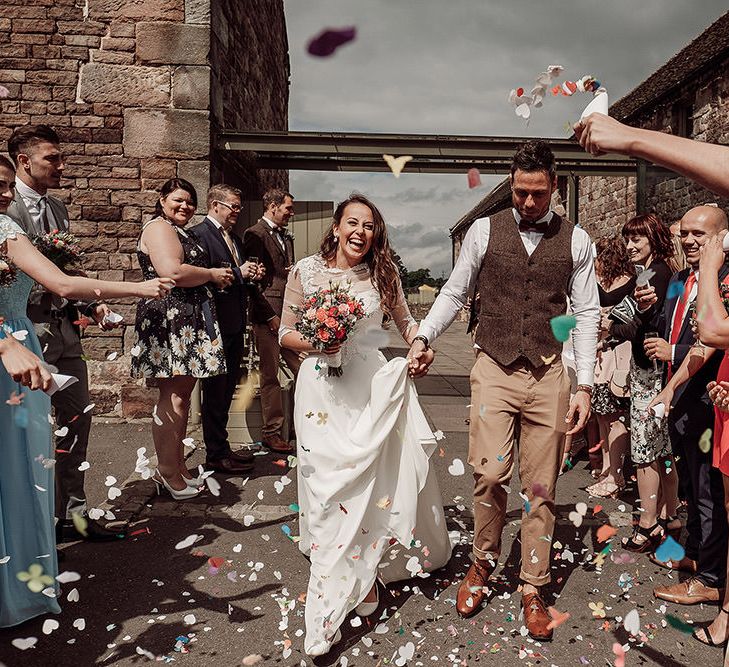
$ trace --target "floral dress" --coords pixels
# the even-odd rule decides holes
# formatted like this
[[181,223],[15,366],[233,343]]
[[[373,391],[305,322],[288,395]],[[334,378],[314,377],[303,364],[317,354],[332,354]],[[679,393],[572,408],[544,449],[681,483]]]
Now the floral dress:
[[[131,351],[131,376],[138,378],[166,378],[176,376],[209,377],[226,373],[225,358],[213,295],[207,284],[195,287],[174,287],[165,298],[159,300],[145,299],[138,302],[135,325],[135,343]],[[177,233],[184,252],[184,263],[199,267],[209,267],[209,260],[206,252],[196,241],[193,236],[176,226],[171,225]],[[150,257],[137,246],[138,260],[145,279],[158,278]]]

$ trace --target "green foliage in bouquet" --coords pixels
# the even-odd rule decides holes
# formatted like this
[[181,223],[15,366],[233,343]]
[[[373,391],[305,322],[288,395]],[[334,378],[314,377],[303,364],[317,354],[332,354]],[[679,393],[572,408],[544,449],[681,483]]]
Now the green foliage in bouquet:
[[79,264],[83,253],[80,248],[79,241],[73,234],[65,231],[54,230],[45,234],[40,235],[33,237],[33,243],[40,252],[48,259],[61,269],[65,269],[69,265]]

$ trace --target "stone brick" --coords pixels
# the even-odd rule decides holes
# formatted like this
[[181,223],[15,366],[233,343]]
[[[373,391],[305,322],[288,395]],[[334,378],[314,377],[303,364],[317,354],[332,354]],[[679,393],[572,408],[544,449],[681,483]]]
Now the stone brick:
[[3,5],[1,10],[4,17],[16,19],[17,18],[23,18],[46,19],[48,11],[45,7],[35,5],[31,6],[13,6]]
[[184,0],[88,0],[87,4],[90,18],[98,20],[111,19],[118,21],[148,21],[153,20],[184,21]]
[[29,47],[25,47],[31,49],[32,58],[48,58],[61,59],[63,56],[62,46],[44,44],[42,45],[32,45]]
[[107,222],[99,225],[99,234],[112,238],[119,237],[137,238],[140,229],[137,224],[124,222]]
[[110,255],[110,269],[117,270],[128,270],[132,268],[131,259],[129,255],[120,254]]
[[52,87],[54,101],[55,100],[63,100],[72,101],[76,99],[76,86],[59,86],[61,85]]
[[210,149],[210,124],[207,112],[201,111],[166,109],[124,109],[124,138],[123,142],[125,154],[134,157],[164,157],[188,159],[203,158],[208,156]]
[[143,159],[140,161],[141,173],[142,178],[157,178],[166,179],[173,178],[176,174],[176,160],[169,160],[152,158],[150,159]]
[[201,65],[207,64],[209,49],[209,27],[201,25],[190,25],[168,22],[145,22],[137,23],[136,30],[136,54],[140,61],[163,64],[178,64]]
[[138,179],[139,175],[139,167],[112,167],[111,172],[111,178]]
[[130,65],[134,64],[134,55],[131,53],[116,51],[105,51],[96,49],[90,51],[90,58],[91,62],[105,63],[121,65]]
[[104,123],[104,119],[99,117],[93,116],[74,116],[72,119],[72,126],[77,127],[103,127]]
[[126,190],[139,188],[140,184],[139,179],[127,179],[105,178],[92,178],[90,184],[92,189]]
[[136,206],[125,206],[122,210],[122,220],[126,222],[141,222],[141,208]]
[[206,66],[191,66],[186,65],[175,68],[173,73],[172,82],[172,95],[174,108],[193,109],[208,109],[210,96],[210,68]]
[[11,33],[11,43],[15,44],[44,45],[48,43],[50,39],[50,36],[45,34],[38,34],[30,33],[26,34],[20,33]]
[[13,31],[17,33],[45,33],[49,34],[54,32],[55,28],[55,23],[53,20],[45,19],[13,19]]
[[113,21],[109,25],[109,33],[111,37],[118,37],[122,38],[133,37],[135,36],[135,29],[134,24]]
[[121,129],[99,128],[92,128],[92,139],[94,142],[103,143],[114,144],[122,141],[122,133]]
[[0,69],[0,79],[3,83],[10,82],[18,83],[22,83],[26,81],[26,73],[24,69]]
[[178,164],[178,176],[187,180],[193,184],[198,195],[198,212],[204,212],[206,209],[206,197],[207,191],[210,186],[210,165],[208,161],[180,161]]
[[98,48],[100,44],[100,37],[93,35],[65,35],[65,44],[71,46],[81,46]]
[[121,213],[120,208],[115,206],[82,206],[82,215],[86,220],[93,221],[115,221],[120,219]]
[[151,416],[159,394],[158,390],[153,388],[148,388],[137,385],[128,385],[122,387],[120,392],[122,409],[122,416],[128,418],[138,418]]
[[85,147],[85,151],[87,155],[96,155],[105,156],[114,154],[119,155],[123,154],[123,148],[122,144],[113,144],[101,143],[99,144],[87,144]]
[[71,190],[71,199],[75,204],[82,205],[107,205],[110,199],[108,192],[104,192],[91,190]]
[[147,210],[153,209],[159,197],[159,193],[152,191],[139,191],[135,192],[125,191],[111,191],[110,196],[111,204],[124,206],[129,205],[139,206]]
[[81,66],[79,96],[83,100],[89,102],[116,103],[123,106],[149,106],[168,105],[170,97],[170,73],[162,68],[114,65],[102,63],[89,63]]
[[98,416],[105,415],[111,415],[117,412],[119,402],[117,389],[102,388],[97,385],[93,385],[89,387],[89,394],[91,402],[95,405],[94,410],[94,414]]
[[210,6],[211,0],[185,0],[185,23],[190,24],[210,24]]
[[26,79],[29,83],[56,84],[72,87],[75,87],[77,80],[77,72],[70,72],[50,70],[41,70],[27,72]]
[[131,52],[135,50],[135,39],[132,37],[110,37],[102,37],[101,44],[101,48],[104,50],[127,51]]

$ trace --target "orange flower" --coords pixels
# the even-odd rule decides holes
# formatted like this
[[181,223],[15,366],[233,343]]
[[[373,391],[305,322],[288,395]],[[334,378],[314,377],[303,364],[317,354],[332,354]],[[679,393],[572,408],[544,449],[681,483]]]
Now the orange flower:
[[320,340],[324,342],[328,342],[330,339],[330,333],[325,329],[321,329],[317,331],[317,336]]
[[317,310],[316,315],[316,319],[320,322],[324,322],[327,318],[327,313],[325,309],[321,308]]

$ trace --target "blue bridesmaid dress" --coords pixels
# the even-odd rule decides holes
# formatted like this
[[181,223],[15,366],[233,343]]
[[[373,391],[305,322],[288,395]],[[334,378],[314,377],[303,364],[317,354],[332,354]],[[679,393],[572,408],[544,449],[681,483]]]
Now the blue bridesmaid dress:
[[[49,419],[51,408],[49,396],[40,390],[32,391],[13,381],[0,363],[0,627],[14,626],[38,615],[61,612],[57,599],[58,586],[54,578],[58,575],[54,522],[54,475],[51,430]],[[5,319],[0,329],[0,338],[21,331],[27,332],[23,344],[41,358],[42,351],[31,321],[26,316],[26,307],[33,280],[20,270],[13,285],[0,288],[0,315]],[[8,239],[25,233],[9,217],[0,214],[0,246]],[[17,574],[30,571],[31,581],[21,581]],[[20,404],[10,398],[15,394],[24,394]],[[52,577],[52,583],[40,577]],[[41,589],[34,593],[31,587]]]

